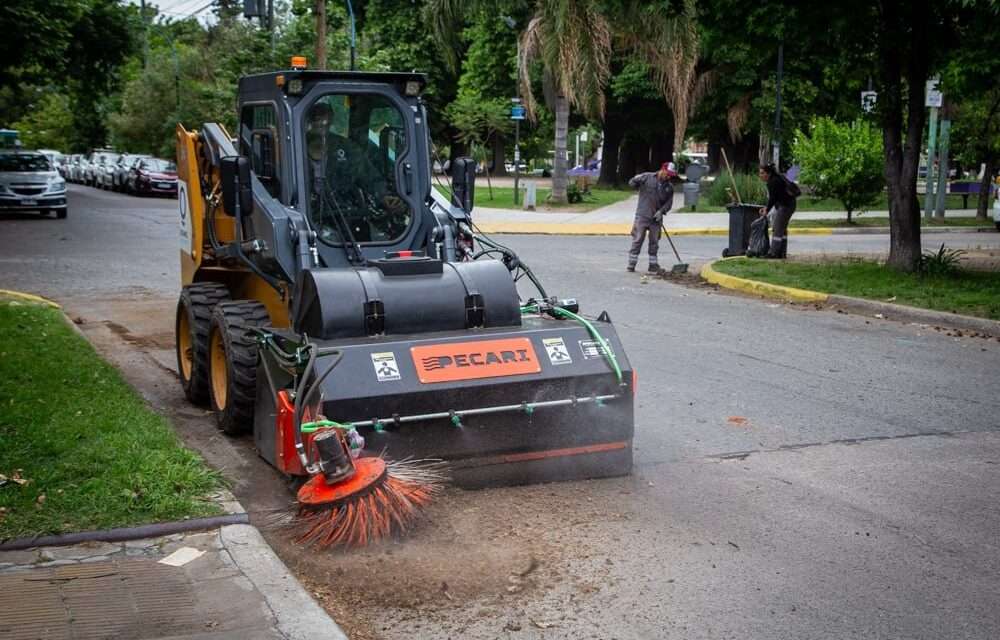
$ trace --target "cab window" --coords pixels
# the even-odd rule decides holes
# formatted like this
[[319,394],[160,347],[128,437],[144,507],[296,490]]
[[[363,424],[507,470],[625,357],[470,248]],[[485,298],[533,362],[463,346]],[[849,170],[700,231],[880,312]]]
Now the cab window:
[[240,154],[250,159],[251,169],[272,197],[280,198],[279,157],[278,147],[277,116],[274,105],[249,105],[244,107],[241,115],[240,132]]
[[309,217],[322,242],[329,244],[340,244],[346,231],[354,241],[362,243],[390,243],[405,235],[413,219],[412,209],[397,183],[397,176],[408,176],[400,165],[408,144],[404,116],[389,98],[379,94],[327,94],[315,102],[306,113],[305,148],[309,190]]

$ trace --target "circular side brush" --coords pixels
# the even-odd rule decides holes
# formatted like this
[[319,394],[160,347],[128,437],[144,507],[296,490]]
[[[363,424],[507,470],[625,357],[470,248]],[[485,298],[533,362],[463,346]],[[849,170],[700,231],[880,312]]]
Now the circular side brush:
[[297,495],[300,508],[290,524],[297,543],[322,547],[339,546],[362,546],[389,536],[405,532],[446,481],[441,462],[408,460],[388,462],[379,456],[351,459],[344,436],[334,429],[316,436],[314,443],[321,454],[323,472],[314,476],[301,487]]

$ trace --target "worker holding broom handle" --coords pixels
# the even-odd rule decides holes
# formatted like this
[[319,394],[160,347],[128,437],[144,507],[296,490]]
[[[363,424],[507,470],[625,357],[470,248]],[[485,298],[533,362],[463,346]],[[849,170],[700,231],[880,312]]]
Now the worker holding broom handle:
[[629,253],[627,271],[634,273],[645,237],[648,232],[648,251],[649,261],[648,272],[659,273],[660,269],[657,256],[662,216],[672,206],[674,191],[669,179],[677,175],[674,163],[662,163],[660,171],[641,173],[633,177],[629,182],[630,187],[639,189],[639,197],[632,232],[632,242]]

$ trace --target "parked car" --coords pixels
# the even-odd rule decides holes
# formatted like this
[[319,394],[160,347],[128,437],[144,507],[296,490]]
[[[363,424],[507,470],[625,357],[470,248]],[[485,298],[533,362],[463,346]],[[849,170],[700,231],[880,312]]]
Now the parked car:
[[178,188],[175,162],[157,158],[140,158],[129,171],[128,183],[128,191],[133,194],[140,195],[168,195],[176,197]]
[[65,180],[55,171],[50,161],[44,154],[34,151],[0,151],[0,211],[38,211],[43,215],[51,211],[60,219],[67,217],[67,206]]
[[140,160],[150,158],[148,154],[132,154],[126,153],[121,155],[114,167],[112,173],[111,190],[119,192],[125,192],[127,188],[129,173],[133,166]]
[[111,190],[113,186],[113,176],[119,162],[123,154],[113,153],[109,153],[104,156],[104,161],[95,172],[95,186],[101,189],[107,190]]
[[62,153],[56,150],[48,149],[37,149],[36,151],[46,156],[50,162],[55,171],[59,172],[62,164],[66,160],[66,156]]
[[83,174],[82,183],[91,186],[97,186],[97,182],[98,176],[107,160],[109,156],[114,155],[113,151],[105,149],[97,149],[92,152],[88,158]]

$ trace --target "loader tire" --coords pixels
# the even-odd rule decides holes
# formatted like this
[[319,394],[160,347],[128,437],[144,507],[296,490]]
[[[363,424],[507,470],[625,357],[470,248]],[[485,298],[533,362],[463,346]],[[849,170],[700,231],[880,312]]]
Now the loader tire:
[[256,301],[222,302],[213,309],[209,339],[209,381],[210,405],[215,413],[218,426],[225,434],[235,436],[252,430],[257,384],[258,353],[255,338],[246,335],[246,328],[264,326],[270,323],[269,315],[264,305]]
[[175,341],[179,375],[186,398],[194,404],[205,405],[209,400],[209,338],[212,311],[215,306],[221,302],[229,300],[230,295],[226,286],[219,283],[206,282],[188,285],[182,288],[177,307],[175,325]]

